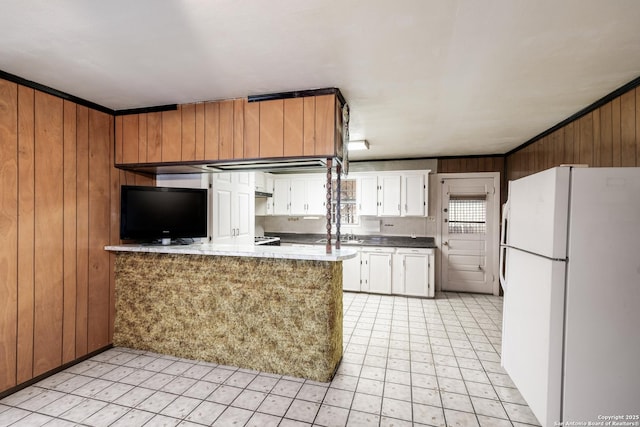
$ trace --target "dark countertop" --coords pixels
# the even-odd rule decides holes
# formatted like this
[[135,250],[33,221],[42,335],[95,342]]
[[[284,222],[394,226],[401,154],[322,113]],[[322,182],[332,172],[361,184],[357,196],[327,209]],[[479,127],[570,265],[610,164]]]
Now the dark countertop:
[[[436,248],[435,242],[433,237],[420,237],[414,238],[403,236],[390,236],[368,235],[357,235],[357,239],[363,242],[355,244],[345,244],[343,241],[343,247],[356,246],[400,247],[405,248]],[[265,233],[266,236],[271,236],[280,237],[282,243],[307,244],[315,244],[322,245],[325,243],[317,242],[327,236],[323,234],[280,233]],[[332,243],[335,244],[335,236],[333,236]]]

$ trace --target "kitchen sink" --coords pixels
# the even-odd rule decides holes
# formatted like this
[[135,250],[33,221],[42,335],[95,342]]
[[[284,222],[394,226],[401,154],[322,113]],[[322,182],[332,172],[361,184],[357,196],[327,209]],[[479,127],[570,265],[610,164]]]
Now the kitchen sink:
[[[353,245],[360,244],[364,243],[362,239],[356,239],[354,240],[341,240],[341,244],[348,244]],[[314,243],[327,243],[327,239],[325,238],[323,238],[318,240]],[[332,240],[332,243],[336,242],[334,241],[336,240]]]

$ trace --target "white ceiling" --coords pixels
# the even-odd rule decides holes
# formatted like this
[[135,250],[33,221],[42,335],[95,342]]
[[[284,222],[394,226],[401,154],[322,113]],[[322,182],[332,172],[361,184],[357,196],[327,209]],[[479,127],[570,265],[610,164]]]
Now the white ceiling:
[[351,107],[351,139],[368,139],[371,150],[353,155],[352,159],[421,157],[503,153],[515,147],[640,75],[640,0],[178,0],[122,0],[100,1],[74,0],[3,0],[0,9],[0,69],[114,109],[123,109],[228,98],[276,92],[338,86]]

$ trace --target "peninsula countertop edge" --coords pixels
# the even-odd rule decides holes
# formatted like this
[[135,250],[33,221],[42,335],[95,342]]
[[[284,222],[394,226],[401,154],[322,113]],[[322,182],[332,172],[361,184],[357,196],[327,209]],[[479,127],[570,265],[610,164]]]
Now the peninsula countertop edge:
[[113,252],[136,252],[170,254],[197,255],[239,257],[264,258],[298,260],[326,261],[333,262],[347,260],[356,256],[357,250],[351,248],[335,249],[328,255],[324,247],[257,246],[250,244],[224,244],[196,243],[187,245],[152,245],[132,244],[112,245],[104,246],[105,250]]

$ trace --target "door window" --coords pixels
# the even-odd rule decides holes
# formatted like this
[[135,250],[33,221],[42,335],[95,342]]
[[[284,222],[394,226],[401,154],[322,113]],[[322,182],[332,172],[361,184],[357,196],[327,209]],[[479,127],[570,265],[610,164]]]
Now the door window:
[[486,195],[468,196],[470,195],[450,195],[448,209],[448,233],[453,234],[485,234],[487,230],[486,227]]

